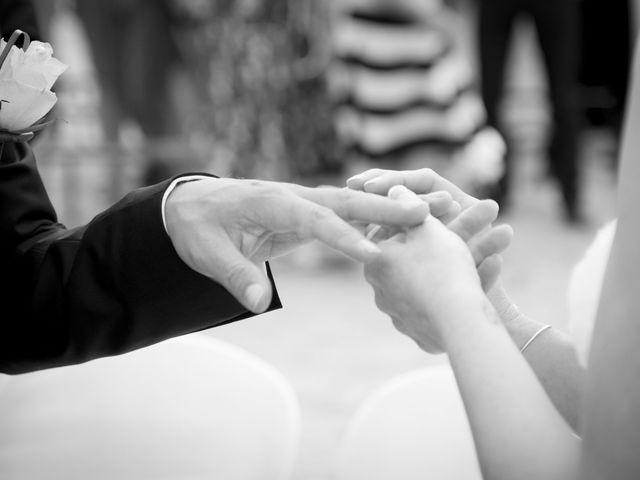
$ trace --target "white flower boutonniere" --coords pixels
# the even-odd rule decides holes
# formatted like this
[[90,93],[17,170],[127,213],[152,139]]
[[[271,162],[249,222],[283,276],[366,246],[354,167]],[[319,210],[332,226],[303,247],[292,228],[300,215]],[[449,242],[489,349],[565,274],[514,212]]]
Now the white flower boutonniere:
[[[52,92],[51,88],[59,76],[66,70],[68,66],[53,57],[53,51],[50,44],[36,41],[30,42],[29,35],[17,29],[6,42],[0,38],[0,143],[10,141],[25,141],[30,139],[35,131],[42,129],[49,123],[42,119],[53,107],[57,101],[56,94]],[[20,36],[24,36],[23,49],[18,48],[15,44]]]

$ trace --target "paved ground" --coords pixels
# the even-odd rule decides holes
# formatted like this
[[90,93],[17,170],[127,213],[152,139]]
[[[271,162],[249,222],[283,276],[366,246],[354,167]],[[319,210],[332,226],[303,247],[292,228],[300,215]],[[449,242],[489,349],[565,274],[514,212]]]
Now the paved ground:
[[[429,357],[410,341],[395,332],[387,318],[374,308],[371,289],[364,283],[359,266],[346,262],[335,265],[317,265],[308,259],[317,255],[317,248],[312,246],[295,257],[274,262],[273,269],[286,308],[206,333],[238,344],[276,366],[291,382],[300,399],[303,416],[303,435],[295,478],[307,480],[330,479],[338,442],[348,419],[363,398],[386,379],[409,370],[445,361],[444,357]],[[512,224],[516,233],[512,247],[505,255],[504,280],[520,307],[531,315],[564,329],[566,323],[565,292],[571,268],[592,237],[594,229],[614,214],[614,179],[608,167],[607,137],[595,131],[585,137],[586,210],[591,224],[583,228],[569,228],[563,224],[557,211],[558,196],[553,186],[542,178],[539,147],[546,120],[540,76],[535,64],[516,54],[521,60],[515,63],[512,100],[507,106],[509,117],[522,142],[522,154],[519,161],[513,208],[501,219]],[[79,111],[91,104],[94,93],[84,85],[75,94],[67,92],[66,122],[60,125],[56,142],[64,148],[57,153],[49,151],[51,160],[41,161],[46,181],[64,220],[72,224],[85,221],[107,204],[108,179],[102,152],[91,146],[99,137],[95,121],[95,110]],[[82,60],[82,49],[76,44],[69,57]],[[69,86],[74,87],[74,79],[87,77],[70,74]],[[47,158],[47,152],[41,152],[41,159]],[[40,149],[48,148],[45,140]]]

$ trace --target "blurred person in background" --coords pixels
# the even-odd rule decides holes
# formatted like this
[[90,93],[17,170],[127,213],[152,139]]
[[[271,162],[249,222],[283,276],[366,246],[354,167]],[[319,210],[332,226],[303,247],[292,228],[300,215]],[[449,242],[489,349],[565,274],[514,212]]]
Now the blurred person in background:
[[632,1],[623,1],[607,3],[597,0],[582,0],[580,3],[582,20],[581,45],[580,81],[583,91],[582,97],[588,126],[607,129],[613,133],[615,147],[612,152],[611,158],[613,167],[617,160],[616,148],[621,132],[624,109],[626,101],[634,23],[632,13]]
[[330,44],[329,3],[312,0],[268,0],[246,1],[219,0],[211,2],[209,18],[194,38],[193,50],[199,51],[200,63],[206,64],[210,73],[211,125],[208,134],[212,139],[212,170],[235,176],[293,181],[308,184],[327,183],[342,184],[342,148],[337,140],[332,121],[332,111],[326,84],[326,70],[330,60]]
[[336,106],[336,125],[341,140],[348,150],[346,163],[352,172],[374,167],[396,169],[432,168],[480,196],[486,196],[501,175],[505,146],[497,131],[486,124],[486,116],[464,38],[466,26],[461,13],[441,0],[405,0],[394,2],[375,0],[339,0],[335,2],[333,30],[334,61],[329,72],[331,90]]
[[[144,170],[141,183],[148,186],[183,171],[198,169],[199,165],[180,118],[181,108],[174,84],[178,74],[189,70],[176,39],[176,30],[180,25],[180,16],[172,0],[80,0],[75,2],[75,10],[83,24],[95,67],[101,94],[100,115],[107,145],[112,151],[115,172],[124,168],[123,161],[125,154],[121,144],[123,126],[126,121],[135,122],[144,136]],[[187,90],[198,90],[194,82]],[[117,183],[125,182],[121,176]]]
[[500,117],[500,103],[505,82],[505,65],[515,23],[522,17],[528,16],[535,25],[546,69],[552,114],[551,139],[548,146],[547,173],[560,187],[566,221],[577,224],[583,220],[580,204],[580,173],[578,153],[578,139],[580,124],[578,79],[580,36],[580,22],[578,0],[478,0],[480,61],[483,100],[487,111],[489,124],[503,132],[507,141],[506,168],[494,195],[504,209],[507,205],[511,191],[515,149]]

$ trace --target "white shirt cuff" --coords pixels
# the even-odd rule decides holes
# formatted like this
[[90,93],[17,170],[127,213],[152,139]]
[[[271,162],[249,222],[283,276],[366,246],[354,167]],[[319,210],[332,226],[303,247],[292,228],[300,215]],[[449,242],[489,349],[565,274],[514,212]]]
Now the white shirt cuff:
[[176,187],[182,183],[204,179],[214,178],[213,177],[202,175],[190,175],[186,176],[180,177],[172,181],[165,191],[162,200],[161,206],[161,210],[162,220],[165,231],[168,233],[167,229],[166,220],[166,203],[169,196]]
[[[216,177],[207,176],[203,175],[189,175],[187,176],[179,177],[172,181],[166,189],[162,199],[161,208],[161,212],[163,224],[165,231],[168,234],[166,223],[166,218],[165,209],[167,200],[169,196],[176,187],[182,183],[183,183],[205,179],[216,178]],[[265,264],[264,262],[263,267],[265,274],[267,274],[266,262]]]

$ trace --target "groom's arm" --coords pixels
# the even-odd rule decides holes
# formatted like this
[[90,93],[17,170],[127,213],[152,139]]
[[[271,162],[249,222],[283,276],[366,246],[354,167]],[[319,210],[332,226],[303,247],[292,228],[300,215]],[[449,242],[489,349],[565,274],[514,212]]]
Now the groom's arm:
[[[0,299],[3,313],[0,322],[0,372],[15,373],[86,361],[94,358],[122,353],[172,337],[223,324],[253,315],[219,284],[187,267],[177,255],[163,225],[161,211],[162,199],[169,182],[134,191],[83,227],[68,230],[59,224],[38,173],[33,155],[25,145],[7,143],[0,171],[0,255],[2,266],[0,273]],[[276,293],[269,309],[281,307]]]

